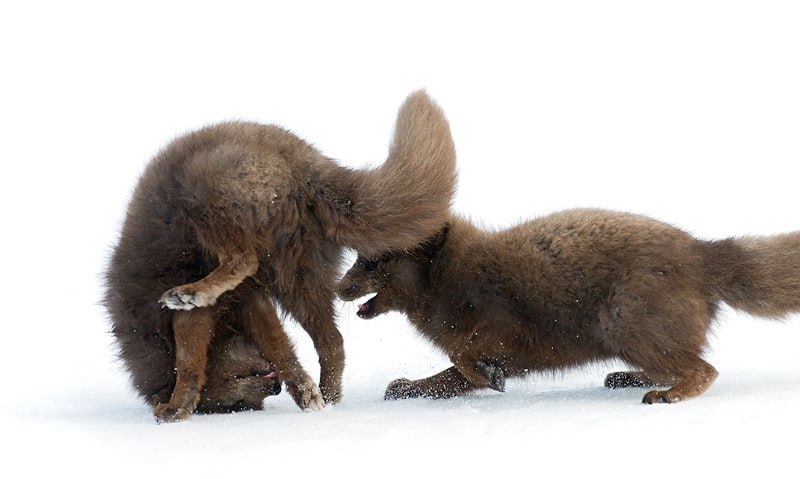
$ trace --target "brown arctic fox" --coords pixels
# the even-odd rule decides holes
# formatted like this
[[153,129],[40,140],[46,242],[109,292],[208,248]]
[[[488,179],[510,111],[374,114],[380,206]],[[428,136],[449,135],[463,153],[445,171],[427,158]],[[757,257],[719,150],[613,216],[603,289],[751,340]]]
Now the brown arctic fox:
[[[315,409],[340,399],[344,354],[342,337],[335,324],[333,299],[344,246],[374,255],[381,251],[410,249],[438,230],[446,219],[455,185],[455,153],[445,116],[423,91],[409,96],[399,111],[388,160],[376,170],[352,170],[340,166],[294,135],[276,126],[236,122],[211,126],[174,140],[150,162],[133,194],[119,240],[107,269],[105,302],[120,349],[120,355],[131,374],[136,390],[152,405],[159,422],[186,419],[195,411],[223,411],[261,407],[261,401],[283,382],[300,407]],[[280,325],[273,302],[279,303],[308,333],[319,355],[321,373],[319,389],[298,362],[291,343]]]
[[544,217],[498,232],[483,231],[464,220],[453,216],[441,231],[412,251],[361,255],[339,284],[337,292],[346,301],[374,292],[378,295],[359,307],[358,316],[367,319],[391,310],[403,311],[417,330],[448,355],[454,366],[431,377],[414,381],[399,379],[389,384],[385,398],[452,397],[480,387],[503,391],[505,378],[537,371],[551,371],[600,360],[619,358],[637,370],[607,375],[606,387],[663,387],[644,394],[643,403],[675,402],[702,394],[716,378],[718,372],[701,358],[708,330],[721,302],[759,317],[778,318],[800,310],[800,233],[705,242],[669,225],[641,216],[597,210],[572,210]]

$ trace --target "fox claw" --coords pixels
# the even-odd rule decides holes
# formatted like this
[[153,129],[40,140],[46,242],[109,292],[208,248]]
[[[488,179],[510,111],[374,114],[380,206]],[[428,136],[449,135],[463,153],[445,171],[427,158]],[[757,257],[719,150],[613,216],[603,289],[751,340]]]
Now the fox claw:
[[490,388],[499,392],[505,392],[505,376],[501,368],[490,364],[482,360],[476,360],[476,369],[485,377],[489,384]]

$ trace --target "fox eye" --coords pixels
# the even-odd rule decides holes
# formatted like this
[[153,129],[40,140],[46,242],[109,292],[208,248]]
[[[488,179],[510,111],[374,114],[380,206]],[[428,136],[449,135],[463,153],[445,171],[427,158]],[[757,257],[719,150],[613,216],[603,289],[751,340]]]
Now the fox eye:
[[378,265],[378,262],[376,261],[363,260],[361,263],[361,267],[367,272],[371,272],[377,269]]

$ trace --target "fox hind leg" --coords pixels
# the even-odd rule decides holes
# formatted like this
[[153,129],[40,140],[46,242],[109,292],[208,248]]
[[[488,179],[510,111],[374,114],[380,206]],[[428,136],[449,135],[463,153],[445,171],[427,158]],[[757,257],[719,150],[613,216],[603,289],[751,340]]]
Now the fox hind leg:
[[647,404],[662,403],[673,403],[698,396],[707,390],[718,376],[717,370],[708,363],[699,358],[697,358],[694,364],[690,367],[678,373],[677,378],[671,388],[664,390],[654,390],[645,394],[642,402]]
[[214,305],[220,295],[235,288],[246,278],[256,273],[258,266],[258,257],[253,247],[243,250],[218,252],[219,266],[204,278],[195,282],[177,286],[165,292],[158,301],[162,306],[176,310],[187,310]]
[[690,273],[659,276],[657,282],[653,282],[652,273],[640,271],[632,275],[627,282],[616,285],[610,307],[600,315],[600,326],[609,353],[618,357],[639,370],[635,372],[614,373],[608,376],[605,383],[607,387],[667,387],[667,390],[652,390],[643,397],[643,403],[673,403],[698,396],[709,388],[718,375],[717,371],[700,357],[707,343],[707,332],[716,310],[711,293],[691,281],[691,266],[686,266]]

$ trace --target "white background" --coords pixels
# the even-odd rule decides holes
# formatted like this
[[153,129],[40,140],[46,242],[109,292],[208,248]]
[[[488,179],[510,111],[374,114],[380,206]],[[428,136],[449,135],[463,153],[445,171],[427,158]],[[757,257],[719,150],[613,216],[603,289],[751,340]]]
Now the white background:
[[[176,135],[219,120],[240,119],[282,124],[349,167],[372,167],[384,160],[397,108],[410,91],[424,86],[446,111],[458,152],[460,177],[455,209],[490,229],[576,206],[606,207],[651,215],[707,239],[746,234],[770,234],[800,229],[796,168],[800,154],[800,7],[797,2],[751,1],[565,1],[553,2],[237,2],[6,2],[0,9],[0,201],[4,260],[0,400],[1,474],[5,477],[115,473],[122,477],[152,477],[176,473],[190,477],[285,474],[426,477],[509,473],[531,477],[591,473],[597,478],[736,473],[774,478],[796,473],[796,430],[800,423],[800,321],[765,322],[724,309],[706,356],[721,375],[705,395],[680,405],[640,405],[641,391],[608,391],[601,388],[604,375],[619,365],[595,365],[576,371],[509,381],[506,394],[489,392],[447,401],[382,401],[384,385],[398,376],[421,377],[447,367],[447,361],[411,331],[401,315],[387,315],[366,323],[355,316],[355,305],[341,305],[339,321],[348,355],[343,403],[318,413],[301,413],[286,394],[267,400],[264,412],[195,417],[184,423],[157,426],[116,361],[107,319],[100,305],[102,272],[119,230],[130,193],[147,160]],[[287,319],[306,368],[317,375],[316,357],[306,335]]]

